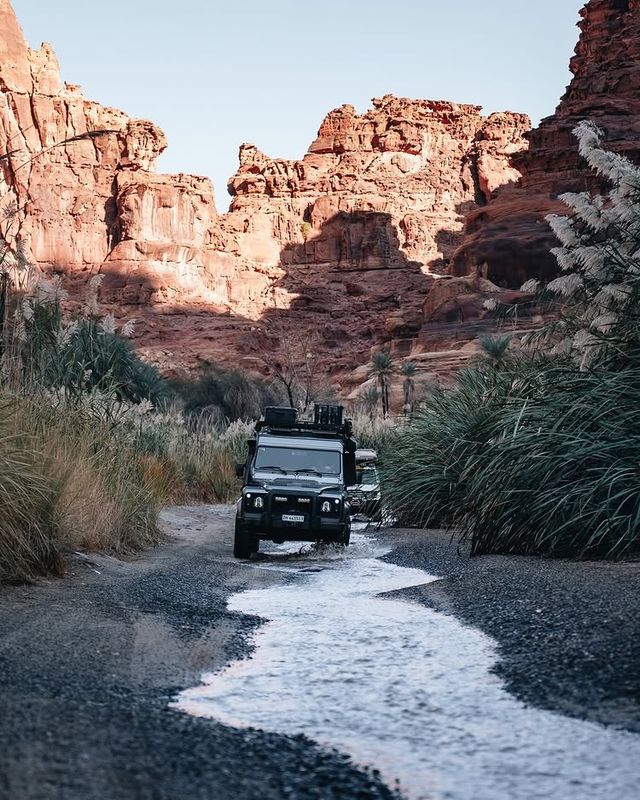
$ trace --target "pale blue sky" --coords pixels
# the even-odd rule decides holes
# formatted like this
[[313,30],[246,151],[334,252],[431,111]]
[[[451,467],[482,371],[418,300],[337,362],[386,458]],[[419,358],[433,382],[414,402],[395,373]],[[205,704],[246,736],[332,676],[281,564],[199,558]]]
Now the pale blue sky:
[[14,7],[32,48],[47,40],[57,51],[64,80],[82,85],[88,97],[122,109],[132,116],[152,119],[165,130],[170,145],[160,164],[163,171],[185,171],[212,177],[220,210],[227,208],[226,180],[236,169],[238,144],[251,141],[271,156],[302,157],[326,112],[344,103],[352,103],[361,112],[368,109],[370,98],[388,93],[417,98],[442,99],[480,104],[488,111],[511,110],[529,113],[535,121],[552,113],[569,79],[568,63],[579,34],[575,26],[584,0],[296,0],[172,0],[13,0]]

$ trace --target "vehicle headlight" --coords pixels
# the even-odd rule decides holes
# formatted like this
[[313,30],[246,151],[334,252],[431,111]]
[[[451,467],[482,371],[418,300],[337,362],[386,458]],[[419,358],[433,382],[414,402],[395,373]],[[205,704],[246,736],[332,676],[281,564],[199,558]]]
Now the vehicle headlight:
[[254,501],[254,507],[258,509],[262,509],[264,506],[264,500],[261,496],[257,496]]
[[340,512],[340,504],[341,502],[339,498],[336,498],[332,500],[327,500],[323,501],[320,507],[321,513],[326,514],[333,514],[338,515]]

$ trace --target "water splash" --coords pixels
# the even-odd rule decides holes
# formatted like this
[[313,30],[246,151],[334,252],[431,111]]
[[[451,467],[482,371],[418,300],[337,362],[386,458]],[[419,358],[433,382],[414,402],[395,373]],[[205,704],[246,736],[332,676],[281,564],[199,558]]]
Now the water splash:
[[[293,577],[286,585],[243,592],[230,598],[230,609],[270,620],[255,634],[255,655],[203,678],[203,686],[183,691],[173,705],[187,712],[238,727],[254,727],[290,735],[303,733],[320,743],[350,754],[357,763],[377,768],[391,786],[397,779],[408,799],[419,800],[622,800],[637,796],[640,737],[525,706],[506,693],[499,678],[489,671],[497,659],[494,642],[482,633],[420,605],[377,595],[436,580],[421,570],[402,568],[377,559],[384,550],[370,537],[355,536],[353,547],[330,558],[299,558],[288,548],[269,547],[271,562],[254,566],[287,570]],[[302,572],[311,565],[321,571]]]

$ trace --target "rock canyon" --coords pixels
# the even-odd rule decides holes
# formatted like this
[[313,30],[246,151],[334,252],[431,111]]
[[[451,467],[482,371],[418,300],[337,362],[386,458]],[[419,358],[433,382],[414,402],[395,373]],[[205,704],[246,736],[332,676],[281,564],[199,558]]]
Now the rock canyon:
[[582,12],[582,33],[572,65],[574,78],[556,113],[531,132],[527,115],[509,112],[482,115],[480,106],[386,96],[377,98],[363,115],[348,104],[328,113],[306,155],[300,160],[271,159],[252,144],[240,146],[238,172],[229,180],[230,210],[222,214],[216,209],[211,182],[202,176],[157,174],[154,163],[168,144],[159,127],[86,99],[78,86],[62,82],[55,54],[48,44],[35,51],[28,47],[9,1],[0,0],[0,103],[1,203],[18,211],[4,218],[6,240],[20,243],[43,272],[63,274],[74,299],[80,298],[91,275],[103,273],[102,301],[119,320],[138,319],[134,341],[143,354],[165,370],[192,369],[212,361],[264,372],[265,353],[276,352],[289,332],[318,354],[318,364],[345,395],[363,380],[373,347],[388,346],[399,356],[414,356],[426,372],[448,371],[466,359],[484,315],[481,300],[501,294],[513,300],[523,279],[554,270],[548,251],[552,238],[542,216],[558,206],[557,192],[595,184],[577,154],[570,130],[578,119],[590,117],[604,125],[615,148],[636,156],[640,148],[639,84],[640,80],[640,0],[591,0]]

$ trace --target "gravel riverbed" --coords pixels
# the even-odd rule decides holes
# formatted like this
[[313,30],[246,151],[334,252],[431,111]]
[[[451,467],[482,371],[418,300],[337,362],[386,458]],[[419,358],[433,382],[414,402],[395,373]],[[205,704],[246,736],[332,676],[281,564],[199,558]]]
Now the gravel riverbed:
[[304,738],[237,730],[171,709],[169,703],[179,690],[199,682],[201,672],[215,669],[250,652],[249,637],[260,620],[227,612],[226,597],[243,588],[264,586],[280,577],[253,569],[231,558],[232,511],[225,507],[170,509],[163,516],[176,539],[126,564],[106,557],[73,560],[66,579],[0,590],[0,794],[2,800],[249,800],[353,800],[390,800],[394,793],[375,777],[353,767],[344,755],[324,751]]
[[[105,557],[73,557],[67,579],[0,589],[0,800],[231,800],[393,798],[394,794],[376,775],[354,767],[343,754],[322,750],[307,738],[232,728],[171,709],[170,703],[182,689],[198,685],[201,676],[248,654],[259,619],[227,610],[227,597],[244,590],[265,588],[291,579],[283,572],[256,569],[231,557],[232,510],[224,507],[170,508],[163,515],[172,540],[128,563]],[[443,580],[393,593],[457,616],[496,639],[502,659],[496,669],[510,690],[528,703],[640,732],[640,620],[637,591],[640,564],[579,564],[507,557],[460,557],[445,533],[397,530],[379,534],[394,550],[385,558],[398,565],[421,568]]]
[[640,562],[580,562],[512,556],[483,556],[469,559],[465,545],[458,546],[448,533],[434,531],[392,530],[384,538],[395,547],[385,559],[399,565],[419,568],[441,577],[439,581],[399,592],[402,596],[457,617],[496,639],[501,659],[495,669],[512,693],[530,705],[640,733]]

